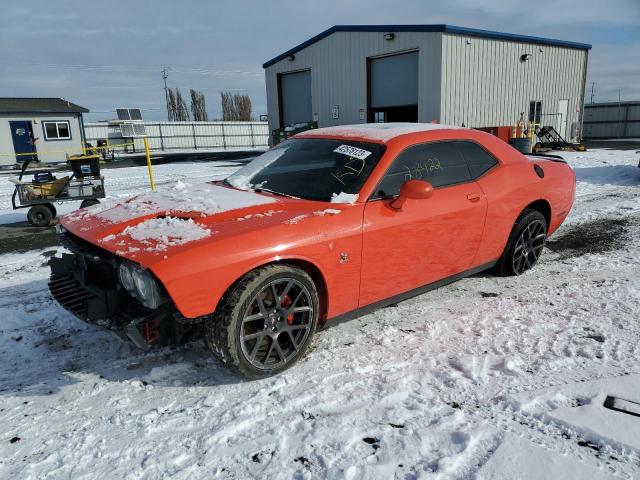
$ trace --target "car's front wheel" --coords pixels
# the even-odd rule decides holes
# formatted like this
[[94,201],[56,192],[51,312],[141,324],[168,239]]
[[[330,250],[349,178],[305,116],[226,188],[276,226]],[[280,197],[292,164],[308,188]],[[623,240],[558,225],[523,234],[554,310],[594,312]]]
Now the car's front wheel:
[[206,339],[211,350],[228,365],[247,378],[256,379],[276,374],[288,368],[304,355],[316,330],[319,304],[317,290],[310,276],[303,270],[290,265],[269,265],[250,272],[237,282],[224,297],[206,328]]
[[546,238],[547,228],[547,223],[543,214],[536,210],[530,209],[525,209],[516,222],[514,226],[502,256],[497,265],[498,273],[502,275],[521,275],[536,264],[543,250]]

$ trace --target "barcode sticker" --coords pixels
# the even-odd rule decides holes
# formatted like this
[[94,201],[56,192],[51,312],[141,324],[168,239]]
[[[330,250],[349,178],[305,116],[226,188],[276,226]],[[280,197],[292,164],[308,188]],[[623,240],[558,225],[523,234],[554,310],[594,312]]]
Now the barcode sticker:
[[366,150],[351,146],[343,144],[334,150],[334,152],[346,155],[350,157],[355,158],[362,160],[366,159],[372,152]]

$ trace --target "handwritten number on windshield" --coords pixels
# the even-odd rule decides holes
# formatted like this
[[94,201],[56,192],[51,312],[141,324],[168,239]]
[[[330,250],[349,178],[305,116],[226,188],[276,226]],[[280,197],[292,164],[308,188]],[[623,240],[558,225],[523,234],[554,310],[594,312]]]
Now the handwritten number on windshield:
[[343,170],[338,172],[332,172],[332,176],[342,184],[346,186],[344,179],[349,176],[354,176],[356,177],[360,175],[364,169],[365,165],[365,160],[352,157],[349,157],[349,161],[346,162],[343,167]]

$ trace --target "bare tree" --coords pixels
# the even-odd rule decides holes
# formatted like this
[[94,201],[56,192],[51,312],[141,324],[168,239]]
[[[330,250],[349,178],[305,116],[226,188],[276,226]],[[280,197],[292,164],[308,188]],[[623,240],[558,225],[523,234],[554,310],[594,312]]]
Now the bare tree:
[[171,88],[167,88],[167,103],[168,121],[176,121],[176,96],[174,92]]
[[189,121],[189,114],[187,106],[178,88],[176,88],[175,91],[176,115],[175,121]]
[[206,109],[205,97],[204,94],[193,89],[190,89],[192,117],[194,121],[208,121],[208,117]]
[[252,121],[251,114],[252,107],[250,97],[245,94],[235,94],[223,91],[221,94],[221,102],[223,117],[223,121]]

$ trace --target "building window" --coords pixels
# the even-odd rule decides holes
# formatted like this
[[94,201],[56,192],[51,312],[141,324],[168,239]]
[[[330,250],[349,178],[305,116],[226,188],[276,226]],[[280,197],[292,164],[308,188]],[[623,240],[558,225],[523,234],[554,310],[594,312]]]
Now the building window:
[[45,138],[45,140],[70,140],[71,138],[70,125],[69,121],[42,121]]
[[375,112],[374,113],[374,122],[377,123],[385,123],[385,112],[383,111],[377,111]]
[[530,101],[529,116],[529,122],[532,123],[539,124],[541,123],[542,105],[542,101]]

